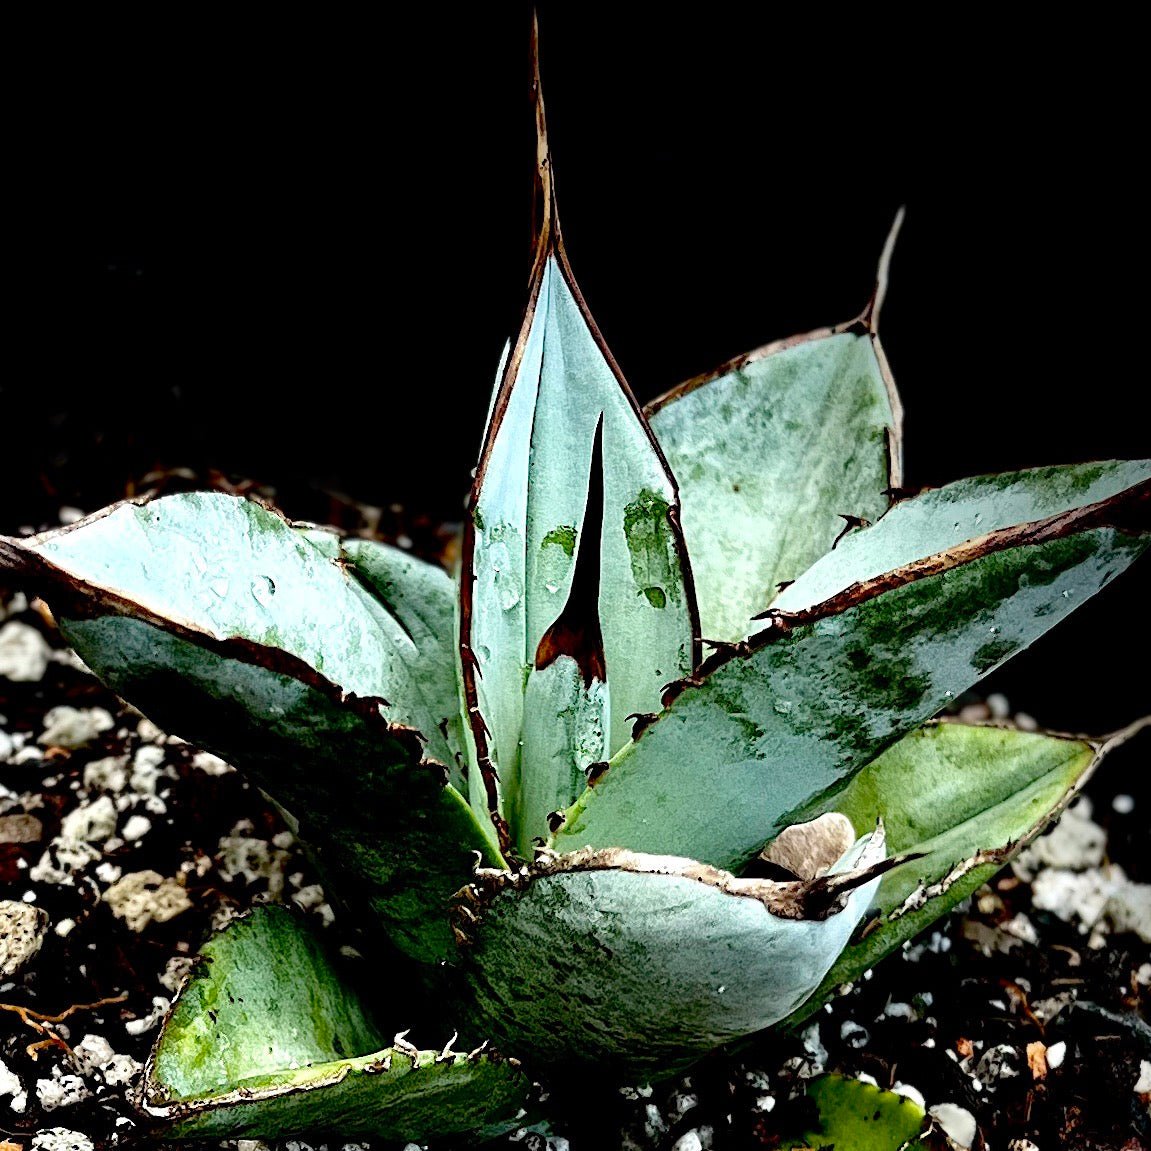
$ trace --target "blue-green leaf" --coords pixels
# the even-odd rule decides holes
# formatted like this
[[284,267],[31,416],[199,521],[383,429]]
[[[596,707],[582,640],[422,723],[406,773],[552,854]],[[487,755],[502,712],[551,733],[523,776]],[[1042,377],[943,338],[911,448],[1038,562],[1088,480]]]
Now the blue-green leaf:
[[493,1054],[418,1049],[401,1038],[413,1023],[411,1002],[396,985],[384,1001],[390,1027],[371,1015],[325,947],[294,914],[279,906],[262,906],[234,921],[204,945],[199,961],[177,999],[148,1062],[141,1094],[142,1109],[172,1138],[281,1137],[309,1135],[365,1136],[400,1141],[452,1135],[513,1118],[529,1084],[516,1065]]
[[872,877],[882,865],[883,839],[879,832],[860,841],[831,869],[837,874],[791,884],[740,878],[686,859],[613,851],[546,858],[520,874],[493,874],[474,888],[465,923],[471,938],[464,965],[485,1030],[491,1030],[502,1050],[543,1064],[582,1061],[627,1074],[663,1073],[725,1042],[764,1028],[792,1012],[818,985],[867,908],[878,881]]
[[743,649],[718,656],[673,693],[665,712],[616,757],[602,777],[571,809],[554,842],[558,850],[621,845],[635,850],[684,855],[736,870],[789,823],[827,809],[826,800],[883,750],[1036,639],[1131,563],[1151,542],[1151,482],[1142,481],[1106,500],[1034,523],[996,532],[850,588],[805,614],[781,617]]
[[469,879],[476,853],[493,864],[501,860],[490,825],[478,823],[461,794],[447,783],[447,768],[427,757],[422,733],[396,719],[414,713],[431,718],[415,641],[341,564],[276,513],[258,503],[218,494],[198,494],[117,506],[67,529],[11,543],[55,610],[64,636],[97,675],[166,730],[214,752],[247,773],[285,810],[331,884],[333,897],[360,911],[367,908],[399,949],[427,963],[455,958],[446,907],[449,895]]
[[[553,714],[523,707],[529,679],[561,654],[576,662],[590,691],[593,678],[606,683],[604,722],[608,754],[628,739],[631,715],[656,709],[663,686],[691,670],[695,647],[694,598],[677,520],[679,496],[649,427],[597,330],[575,282],[559,236],[540,103],[538,113],[544,211],[525,318],[507,357],[491,413],[472,495],[464,549],[461,591],[465,690],[484,783],[483,795],[472,797],[508,822],[522,822],[521,775],[530,769],[520,748],[546,738],[528,729],[556,722]],[[547,833],[533,807],[526,823],[508,838],[522,840]]]
[[830,552],[781,592],[773,606],[780,611],[793,612],[809,609],[856,583],[875,579],[882,574],[955,547],[959,543],[1022,524],[1030,523],[1074,511],[1113,497],[1151,477],[1151,460],[1130,460],[1043,467],[1015,472],[963,479],[898,502],[875,525],[851,532]]
[[859,320],[760,348],[674,390],[645,409],[681,492],[683,528],[691,558],[703,638],[736,643],[758,628],[751,620],[774,600],[779,584],[796,579],[830,549],[845,527],[845,515],[874,521],[889,507],[888,491],[900,485],[900,405],[877,332],[875,301]]
[[1137,728],[1102,741],[943,721],[911,733],[862,770],[830,804],[860,827],[882,818],[892,853],[914,852],[919,858],[884,875],[874,907],[877,918],[843,952],[812,999],[787,1023],[793,1026],[816,1010],[840,985],[853,980],[969,896],[1048,826],[1078,793],[1104,756]]

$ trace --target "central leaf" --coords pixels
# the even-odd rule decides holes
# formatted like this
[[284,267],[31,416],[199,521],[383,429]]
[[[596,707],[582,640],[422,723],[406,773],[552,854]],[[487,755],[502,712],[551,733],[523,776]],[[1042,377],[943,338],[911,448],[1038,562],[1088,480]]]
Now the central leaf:
[[607,759],[630,738],[633,716],[658,710],[663,687],[694,667],[698,632],[695,599],[680,527],[678,490],[647,422],[598,332],[570,270],[559,235],[544,142],[539,174],[544,210],[525,317],[516,340],[505,357],[476,474],[461,578],[461,644],[465,695],[475,745],[470,797],[474,807],[492,813],[504,843],[529,856],[532,842],[548,834],[547,814],[567,806],[583,789],[587,764]]

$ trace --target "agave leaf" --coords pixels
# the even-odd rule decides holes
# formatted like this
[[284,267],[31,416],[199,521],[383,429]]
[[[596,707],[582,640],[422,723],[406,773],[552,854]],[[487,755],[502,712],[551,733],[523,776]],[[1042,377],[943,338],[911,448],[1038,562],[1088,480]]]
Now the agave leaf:
[[736,871],[787,824],[818,813],[855,772],[1019,650],[1023,649],[1130,564],[1151,542],[1151,481],[1143,481],[1104,501],[1030,524],[995,532],[849,589],[805,613],[780,618],[741,649],[711,658],[697,677],[674,688],[662,717],[645,728],[573,806],[553,842],[558,851],[622,845],[638,851],[681,854]]
[[856,583],[874,579],[885,573],[954,547],[958,542],[1076,510],[1114,497],[1151,477],[1151,460],[1131,460],[1044,467],[996,475],[967,478],[898,502],[875,525],[851,533],[780,594],[773,606],[780,611],[795,612],[809,609]]
[[461,597],[464,687],[485,792],[474,801],[497,813],[497,823],[524,823],[520,839],[546,833],[545,825],[527,825],[517,812],[522,743],[540,742],[533,725],[554,726],[556,714],[524,707],[530,677],[560,655],[571,657],[584,675],[587,707],[597,696],[592,680],[607,683],[605,721],[610,752],[628,739],[630,714],[654,710],[664,684],[690,670],[695,655],[695,606],[678,521],[678,495],[657,443],[594,323],[574,279],[560,236],[537,76],[538,178],[542,212],[526,315],[508,355],[492,407],[465,528]]
[[494,873],[471,890],[464,923],[471,940],[464,968],[484,1026],[506,1052],[548,1063],[580,1060],[614,1072],[661,1074],[726,1041],[757,1030],[787,1015],[810,994],[841,950],[872,898],[883,857],[882,830],[864,838],[832,869],[837,875],[785,884],[745,879],[685,859],[612,851],[545,857],[520,873]]
[[426,758],[419,733],[393,719],[394,712],[378,697],[388,675],[411,689],[409,701],[425,700],[403,660],[416,649],[401,627],[343,570],[279,516],[256,503],[215,494],[120,505],[64,531],[2,544],[43,584],[58,616],[62,634],[103,681],[169,731],[218,754],[251,776],[287,813],[331,884],[333,896],[370,909],[404,953],[429,963],[454,958],[455,949],[445,904],[471,874],[476,852],[493,864],[501,859],[488,827],[478,823],[460,794],[445,782],[446,768]]
[[337,688],[313,674],[307,680],[223,654],[184,637],[127,616],[105,615],[92,620],[61,619],[61,632],[102,680],[168,731],[180,731],[191,743],[215,752],[249,775],[281,807],[327,879],[332,898],[369,915],[360,921],[369,929],[377,922],[394,944],[411,957],[430,963],[454,959],[455,948],[446,909],[450,895],[471,877],[476,852],[494,864],[501,860],[488,825],[478,821],[464,798],[446,782],[442,767],[423,761],[420,742],[413,731],[385,722],[373,701],[345,700]]
[[306,664],[351,695],[380,699],[387,718],[428,735],[437,727],[420,684],[410,669],[417,648],[402,626],[367,595],[358,582],[277,511],[257,501],[215,492],[194,492],[114,505],[70,526],[12,543],[57,586],[53,592],[83,606],[87,615],[109,610],[189,631],[242,652],[261,648],[260,659]]
[[648,405],[645,410],[680,488],[684,533],[692,563],[703,637],[736,643],[758,628],[751,620],[775,598],[777,585],[795,579],[832,548],[848,516],[874,522],[889,508],[888,491],[901,485],[900,443],[902,410],[878,335],[878,317],[898,220],[883,254],[874,299],[860,317],[842,325],[770,344],[689,381]]
[[1079,792],[1106,754],[1149,722],[1145,721],[1105,741],[944,722],[913,732],[861,771],[832,803],[858,827],[882,817],[893,852],[914,852],[922,857],[884,875],[874,909],[877,916],[860,939],[854,939],[837,960],[818,991],[787,1023],[795,1027],[831,996],[837,987],[856,978],[974,892],[1049,825]]
[[302,529],[309,540],[357,577],[364,588],[404,630],[412,647],[405,666],[419,685],[429,713],[423,733],[427,738],[427,755],[448,764],[452,786],[467,795],[466,771],[467,749],[459,677],[459,655],[456,636],[457,587],[445,569],[383,542],[355,537],[342,537],[324,529]]
[[788,1151],[805,1149],[842,1148],[852,1151],[901,1151],[923,1131],[927,1114],[920,1105],[904,1095],[883,1090],[863,1081],[838,1074],[829,1074],[815,1078],[807,1085],[806,1096],[818,1110],[818,1123],[796,1138],[786,1138],[777,1146]]
[[141,1091],[141,1108],[176,1138],[279,1137],[311,1134],[364,1135],[392,1140],[424,1139],[466,1131],[504,1119],[515,1111],[529,1085],[517,1065],[492,1054],[420,1050],[379,1027],[320,942],[294,914],[270,904],[251,910],[205,944],[199,961],[175,1002],[148,1062]]

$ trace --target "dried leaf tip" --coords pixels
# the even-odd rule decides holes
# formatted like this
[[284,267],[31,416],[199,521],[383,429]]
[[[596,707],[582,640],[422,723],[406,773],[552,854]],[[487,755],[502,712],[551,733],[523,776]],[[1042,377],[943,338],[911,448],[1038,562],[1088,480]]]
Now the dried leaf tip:
[[886,296],[891,261],[896,243],[905,217],[905,207],[901,206],[897,212],[887,236],[878,262],[875,283],[871,299],[858,320],[869,332],[874,333],[878,331],[880,312]]

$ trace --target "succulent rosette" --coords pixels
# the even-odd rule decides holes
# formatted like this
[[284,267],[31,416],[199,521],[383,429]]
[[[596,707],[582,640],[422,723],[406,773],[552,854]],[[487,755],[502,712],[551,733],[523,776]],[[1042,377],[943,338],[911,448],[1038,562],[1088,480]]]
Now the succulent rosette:
[[668,1074],[719,1047],[798,1020],[974,890],[1064,809],[1109,742],[937,720],[952,702],[1112,580],[1151,544],[1151,461],[1111,460],[976,477],[912,495],[901,490],[901,408],[878,334],[890,245],[872,299],[856,319],[747,353],[640,409],[579,294],[561,237],[537,75],[539,225],[526,309],[500,365],[455,573],[383,543],[293,521],[262,501],[210,491],[125,501],[59,530],[0,541],[0,559],[50,604],[64,636],[100,679],[163,728],[232,762],[273,800],[310,852],[339,911],[360,928],[379,977],[366,992],[352,987],[340,962],[289,907],[258,907],[210,939],[164,1025],[140,1088],[140,1106],[172,1137],[332,1133],[404,1139],[496,1130],[514,1120],[532,1082],[580,1065],[638,1081]]

